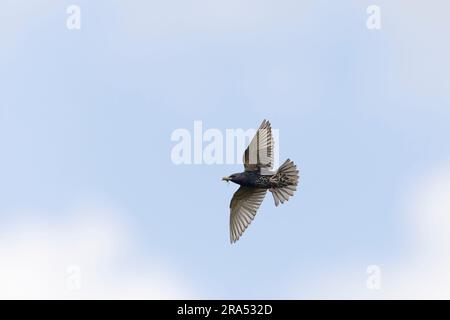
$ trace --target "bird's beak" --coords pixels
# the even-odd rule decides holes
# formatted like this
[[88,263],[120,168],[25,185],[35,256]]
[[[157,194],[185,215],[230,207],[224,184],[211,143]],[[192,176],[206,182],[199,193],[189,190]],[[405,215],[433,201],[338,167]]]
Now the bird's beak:
[[231,178],[229,177],[224,177],[223,176],[222,181],[227,181],[227,182],[231,180]]

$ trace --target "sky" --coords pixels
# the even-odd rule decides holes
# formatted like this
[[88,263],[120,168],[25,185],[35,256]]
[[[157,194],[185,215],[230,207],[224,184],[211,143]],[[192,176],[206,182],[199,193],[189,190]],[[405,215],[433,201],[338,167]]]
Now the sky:
[[[312,299],[450,298],[450,125],[450,45],[446,39],[448,3],[444,1],[282,1],[231,0],[105,1],[0,0],[0,284],[0,298],[77,298]],[[300,169],[300,185],[292,200],[276,208],[269,193],[254,220],[237,244],[229,244],[229,202],[237,186],[220,181],[223,176],[243,170],[241,164],[175,164],[171,157],[173,132],[181,128],[193,133],[195,121],[201,121],[204,129],[255,129],[266,118],[279,133],[279,159],[291,158]],[[380,7],[381,29],[370,30],[366,26],[369,5]],[[67,29],[68,6],[80,7],[81,29]]]

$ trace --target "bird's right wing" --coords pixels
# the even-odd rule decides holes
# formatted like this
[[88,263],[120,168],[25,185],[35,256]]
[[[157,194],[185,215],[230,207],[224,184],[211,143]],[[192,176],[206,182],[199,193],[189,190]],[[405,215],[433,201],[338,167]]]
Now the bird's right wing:
[[243,160],[244,166],[246,171],[254,171],[262,168],[266,168],[269,170],[271,170],[273,166],[273,156],[274,140],[272,134],[271,126],[270,121],[264,120],[261,124],[258,130],[253,138],[251,142],[245,151],[243,156]]
[[266,194],[267,189],[255,188],[241,186],[234,194],[230,204],[230,240],[232,244],[237,241],[251,222],[252,221]]

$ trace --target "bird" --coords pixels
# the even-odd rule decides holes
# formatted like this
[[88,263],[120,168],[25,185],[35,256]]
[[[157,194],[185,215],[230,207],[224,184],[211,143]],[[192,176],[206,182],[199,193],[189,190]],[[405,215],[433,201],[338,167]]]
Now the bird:
[[230,231],[230,240],[231,244],[235,243],[243,234],[254,218],[268,190],[272,193],[276,208],[281,203],[287,202],[297,189],[299,178],[299,171],[293,161],[288,159],[273,173],[273,160],[274,141],[270,122],[264,119],[252,140],[245,150],[243,157],[244,171],[239,173],[235,173],[222,178],[223,181],[231,182],[241,185],[234,194],[230,202],[230,219],[229,223]]

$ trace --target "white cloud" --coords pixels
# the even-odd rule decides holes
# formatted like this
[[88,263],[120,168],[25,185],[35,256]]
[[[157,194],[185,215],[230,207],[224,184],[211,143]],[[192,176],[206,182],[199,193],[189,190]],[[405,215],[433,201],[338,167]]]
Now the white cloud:
[[439,255],[444,252],[449,252],[444,256],[450,260],[450,168],[450,164],[441,167],[429,174],[417,184],[417,191],[412,194],[414,206],[409,211],[413,212],[414,222],[414,226],[418,233],[420,242],[426,251],[436,253]]
[[315,271],[315,277],[311,280],[302,281],[304,286],[300,287],[301,281],[294,281],[294,285],[291,278],[298,279],[298,275],[291,275],[289,289],[293,297],[322,298],[369,299],[450,299],[450,162],[418,179],[413,183],[411,189],[406,191],[404,199],[404,226],[408,234],[407,244],[404,251],[395,257],[382,261],[373,261],[374,265],[378,263],[381,269],[381,290],[369,290],[366,286],[366,282],[369,276],[366,272],[367,265],[363,261],[353,260],[344,265],[332,266],[326,269],[326,273]]
[[0,298],[49,299],[53,298],[64,299],[92,299],[96,298],[109,299],[164,299],[189,298],[193,295],[176,271],[156,256],[150,260],[129,263],[130,256],[126,253],[133,246],[123,220],[111,211],[95,209],[72,214],[70,219],[60,222],[43,223],[39,220],[35,220],[28,218],[13,222],[1,228],[0,247]]
[[410,206],[406,208],[407,217],[411,222],[412,230],[414,235],[410,257],[397,266],[396,271],[391,276],[393,283],[391,289],[386,292],[388,297],[399,298],[403,297],[412,298],[423,298],[450,299],[450,162],[431,172],[417,182],[415,188],[405,200]]

